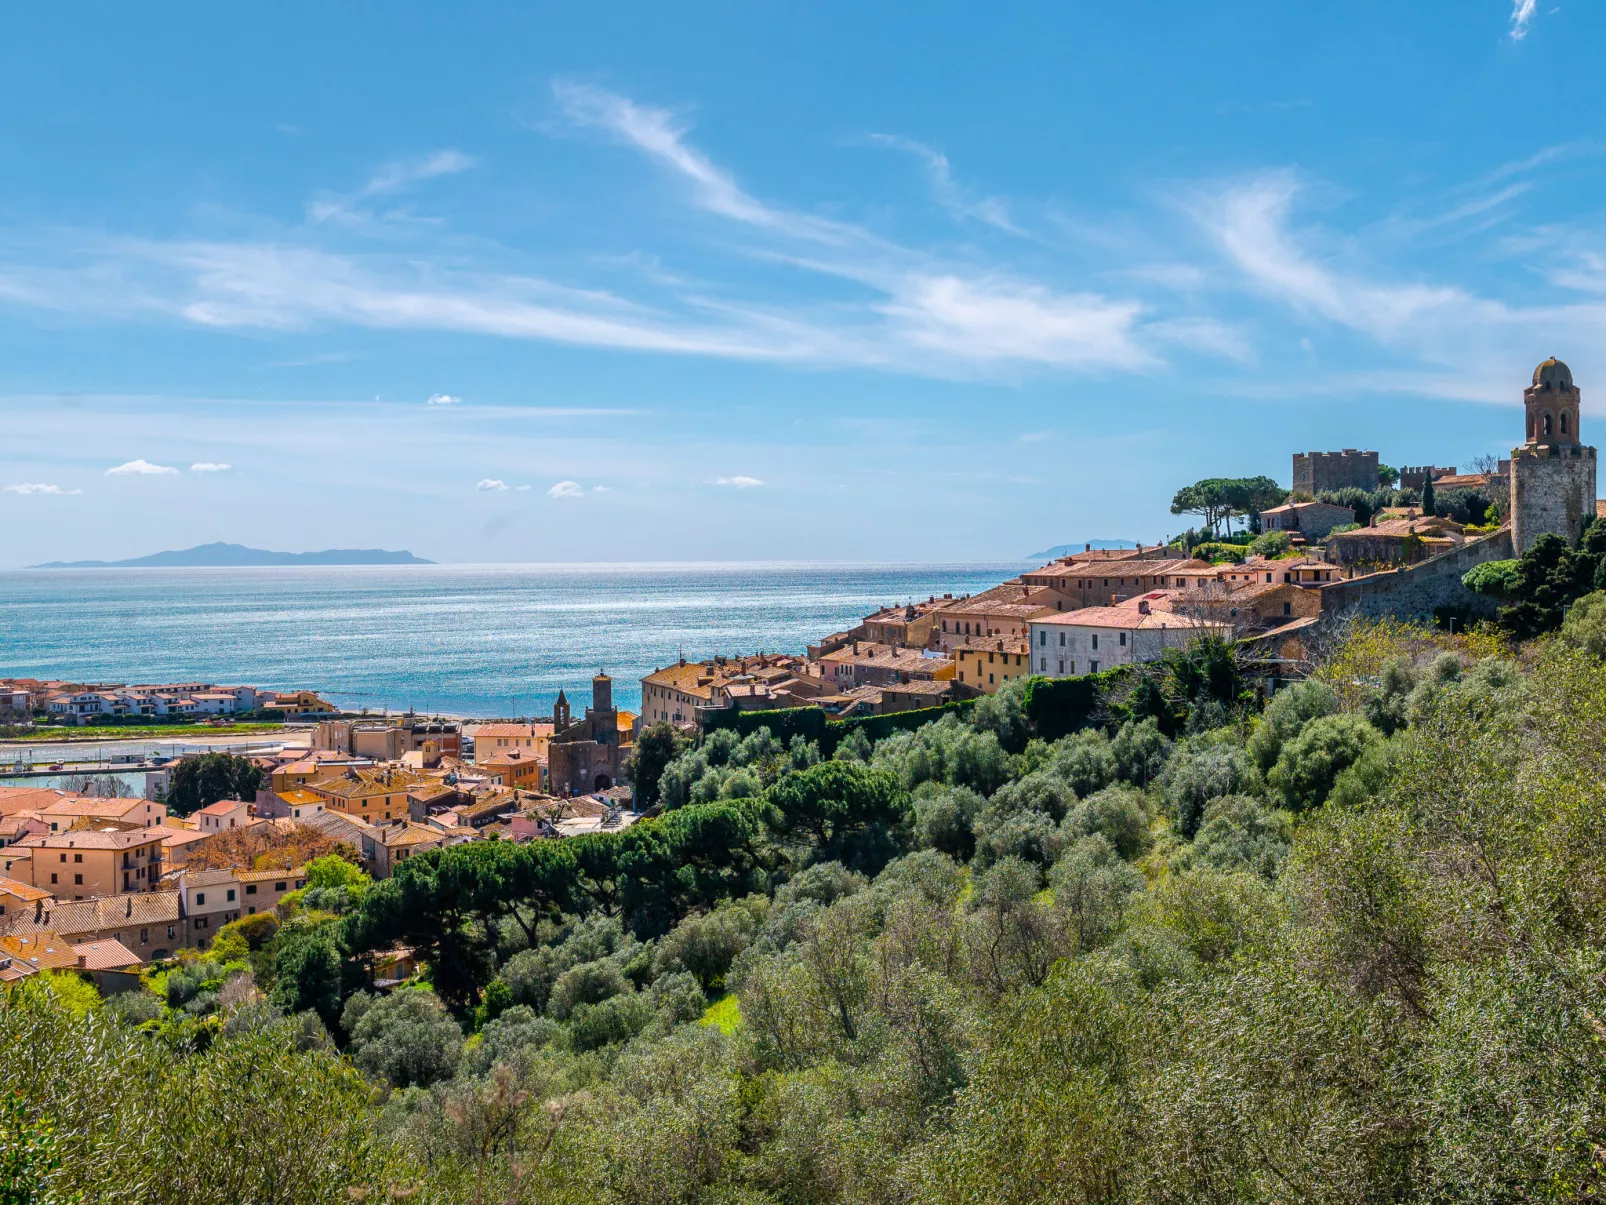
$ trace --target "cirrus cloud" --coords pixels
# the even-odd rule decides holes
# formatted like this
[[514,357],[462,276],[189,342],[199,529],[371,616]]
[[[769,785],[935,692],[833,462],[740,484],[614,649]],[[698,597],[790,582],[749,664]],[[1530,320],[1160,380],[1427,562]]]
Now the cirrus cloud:
[[106,475],[111,476],[138,475],[177,475],[179,470],[174,467],[155,464],[142,459],[135,459],[107,470]]
[[54,484],[38,483],[18,483],[5,486],[0,492],[7,492],[22,495],[53,495],[57,496],[80,495],[84,492],[80,489],[68,490]]
[[196,462],[189,467],[192,472],[208,473],[229,471],[233,468],[229,463],[215,462]]
[[584,490],[580,484],[570,479],[554,484],[547,492],[548,497],[556,499],[578,497],[583,496]]
[[506,491],[508,487],[505,482],[499,479],[491,479],[487,478],[479,481],[476,486],[476,490],[482,492],[499,492]]
[[713,484],[721,486],[728,486],[740,489],[746,489],[761,486],[765,484],[762,480],[751,476],[737,475],[736,476],[716,478]]
[[427,400],[426,404],[432,406],[449,406],[461,404],[463,398],[443,393],[434,393]]

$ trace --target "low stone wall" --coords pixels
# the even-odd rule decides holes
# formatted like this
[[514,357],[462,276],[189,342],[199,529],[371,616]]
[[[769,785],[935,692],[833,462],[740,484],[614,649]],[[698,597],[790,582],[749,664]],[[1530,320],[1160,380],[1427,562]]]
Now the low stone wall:
[[1437,610],[1444,608],[1492,619],[1499,607],[1497,600],[1470,591],[1460,583],[1463,575],[1479,564],[1515,557],[1510,530],[1506,529],[1467,542],[1449,553],[1394,570],[1321,585],[1322,618],[1352,615],[1399,618],[1431,623]]

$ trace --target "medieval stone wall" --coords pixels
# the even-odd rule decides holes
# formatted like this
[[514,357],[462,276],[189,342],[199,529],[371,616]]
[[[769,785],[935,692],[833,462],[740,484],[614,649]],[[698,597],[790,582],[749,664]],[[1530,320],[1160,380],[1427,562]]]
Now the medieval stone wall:
[[1574,445],[1528,446],[1514,450],[1511,471],[1511,513],[1513,545],[1518,556],[1528,551],[1542,534],[1558,534],[1570,544],[1576,542],[1585,527],[1594,517],[1597,481],[1596,448]]
[[1345,449],[1339,452],[1312,452],[1293,455],[1293,491],[1312,494],[1354,486],[1370,491],[1378,488],[1378,452]]
[[1500,605],[1492,598],[1472,592],[1462,585],[1461,577],[1476,565],[1514,557],[1510,529],[1503,529],[1485,537],[1468,541],[1452,552],[1399,569],[1321,585],[1322,618],[1358,615],[1369,617],[1394,617],[1430,623],[1440,608],[1492,618]]

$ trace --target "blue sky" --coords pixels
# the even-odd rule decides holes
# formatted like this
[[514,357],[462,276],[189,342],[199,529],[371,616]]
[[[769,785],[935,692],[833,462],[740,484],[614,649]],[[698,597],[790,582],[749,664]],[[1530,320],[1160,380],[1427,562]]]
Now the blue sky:
[[1520,390],[1537,359],[1561,354],[1591,401],[1606,380],[1606,145],[1601,8],[1530,0],[1450,3],[1023,5],[280,5],[249,11],[212,6],[36,5],[8,12],[0,33],[0,497],[5,566],[58,557],[119,557],[218,539],[276,548],[399,546],[441,561],[736,559],[966,560],[1011,557],[1071,539],[1158,537],[1183,525],[1166,511],[1176,486],[1205,475],[1269,473],[1287,482],[1292,450],[1369,446],[1390,463],[1458,463],[1511,446],[1520,432]]

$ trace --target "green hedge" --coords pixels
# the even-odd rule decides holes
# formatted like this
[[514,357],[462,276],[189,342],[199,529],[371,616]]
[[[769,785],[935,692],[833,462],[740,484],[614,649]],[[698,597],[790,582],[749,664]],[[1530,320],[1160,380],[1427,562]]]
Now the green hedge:
[[1051,741],[1083,729],[1108,716],[1112,706],[1111,697],[1130,677],[1129,667],[1119,667],[1098,673],[1062,679],[1032,677],[1027,684],[1023,706],[1037,736]]
[[897,732],[913,730],[952,714],[964,719],[975,703],[974,698],[922,709],[828,721],[825,727],[829,746],[822,740],[822,755],[833,753],[838,743],[855,731],[862,731],[873,744]]
[[727,710],[708,714],[705,720],[706,731],[730,730],[743,738],[764,727],[785,744],[797,736],[819,742],[822,756],[830,757],[841,740],[856,730],[863,731],[873,743],[897,732],[916,729],[952,713],[963,718],[974,704],[975,700],[964,700],[933,707],[833,721],[817,706],[751,711]]
[[739,711],[733,708],[707,713],[704,719],[705,732],[727,729],[744,738],[762,728],[767,728],[777,739],[789,744],[793,737],[800,736],[821,742],[823,750],[826,734],[827,716],[823,710],[813,705],[793,708],[752,711]]

